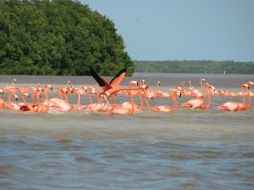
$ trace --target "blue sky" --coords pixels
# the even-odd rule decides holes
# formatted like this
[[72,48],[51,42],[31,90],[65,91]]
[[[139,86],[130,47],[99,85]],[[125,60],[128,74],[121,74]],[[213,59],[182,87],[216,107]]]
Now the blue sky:
[[114,22],[118,32],[122,37],[126,46],[126,50],[132,59],[137,60],[224,60],[247,61],[254,61],[254,0],[80,0],[84,4],[88,4],[92,10],[96,10],[110,19]]

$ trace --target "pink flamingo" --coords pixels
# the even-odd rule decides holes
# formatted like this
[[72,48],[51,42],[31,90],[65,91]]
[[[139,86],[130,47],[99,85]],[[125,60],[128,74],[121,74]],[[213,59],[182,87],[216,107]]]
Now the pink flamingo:
[[18,110],[20,106],[17,104],[11,102],[11,98],[14,97],[16,101],[18,100],[18,96],[15,94],[9,94],[8,97],[8,104],[7,104],[9,109],[16,110]]
[[29,97],[29,94],[27,93],[22,93],[21,96],[21,100],[22,98],[23,102],[18,104],[19,106],[19,112],[36,112],[36,108],[35,110],[36,107],[35,104],[31,104],[27,103],[27,100],[26,102],[25,97]]
[[161,85],[160,81],[157,81],[156,86],[156,97],[163,97],[168,98],[170,95],[167,93],[161,92],[159,89],[160,83]]
[[71,84],[70,80],[69,82],[68,80],[65,87],[58,87],[57,90],[58,95],[60,99],[64,99],[62,98],[62,94],[64,94],[66,102],[69,102],[68,97],[67,93],[68,94],[69,93],[73,93],[73,86],[69,84]]
[[223,104],[217,107],[219,109],[226,111],[238,111],[245,110],[249,108],[250,108],[252,102],[248,92],[249,103],[247,104],[245,103],[245,99],[243,93],[244,95],[243,91],[244,93],[244,88],[247,88],[249,92],[249,85],[247,83],[243,83],[241,88],[242,94],[242,101],[241,103],[237,102],[230,102],[230,101]]
[[17,80],[14,78],[12,80],[12,86],[6,86],[3,88],[3,92],[8,93],[12,93],[16,94],[16,93],[18,89],[15,85],[15,84]]
[[[1,110],[0,110],[1,112],[3,108],[4,110],[5,106],[5,102],[4,99],[0,98],[0,106]],[[2,89],[0,89],[0,94],[4,94],[4,93]]]
[[191,107],[191,109],[201,108],[202,109],[208,109],[211,105],[210,89],[209,91],[210,87],[211,89],[215,90],[214,86],[213,86],[208,83],[207,82],[205,86],[206,94],[206,95],[208,99],[208,104],[205,104],[205,100],[203,99],[206,97],[198,98],[194,98],[186,102],[184,102],[180,105],[183,107]]
[[74,88],[73,91],[73,93],[77,95],[78,97],[77,105],[72,108],[74,110],[80,110],[84,108],[85,107],[81,106],[80,107],[81,95],[83,95],[86,93],[84,92],[88,90],[87,89],[84,85],[80,85],[78,88]]
[[131,93],[129,94],[130,98],[130,101],[132,106],[130,107],[132,108],[122,106],[112,107],[112,109],[107,113],[112,114],[119,114],[132,115],[134,111],[134,101]]
[[[193,95],[198,98],[203,97],[203,94],[200,90],[192,88],[194,89],[190,90],[190,94]],[[205,79],[201,79],[200,82],[201,89],[204,89],[204,83],[206,80]]]
[[[119,71],[120,72],[116,74],[113,79],[109,82],[102,77],[98,75],[96,71],[94,69],[90,68],[90,73],[91,75],[96,81],[102,89],[103,90],[99,93],[102,95],[104,95],[104,98],[109,97],[112,95],[117,94],[115,93],[119,92],[119,86],[122,80],[125,78],[126,74],[127,68],[125,68]],[[113,100],[114,102],[114,97]]]
[[172,101],[174,106],[173,108],[168,105],[166,105],[156,106],[152,107],[152,110],[156,112],[174,112],[178,110],[177,101],[176,97],[175,97],[176,95],[180,96],[181,95],[181,91],[180,91],[177,89],[171,89],[169,92],[171,96]]

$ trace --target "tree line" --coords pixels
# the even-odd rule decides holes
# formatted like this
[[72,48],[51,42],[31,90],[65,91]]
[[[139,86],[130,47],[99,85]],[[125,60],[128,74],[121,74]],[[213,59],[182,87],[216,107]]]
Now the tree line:
[[0,74],[56,75],[88,75],[90,65],[103,75],[113,75],[124,67],[128,68],[127,74],[132,74],[134,70],[133,62],[125,50],[124,43],[122,37],[118,34],[113,22],[104,16],[77,1],[67,0],[0,0]]
[[246,62],[224,61],[220,61],[204,60],[196,61],[192,60],[188,61],[184,60],[186,61],[134,61],[135,68],[135,72],[149,72],[170,73],[199,73],[220,74],[254,74],[254,62]]

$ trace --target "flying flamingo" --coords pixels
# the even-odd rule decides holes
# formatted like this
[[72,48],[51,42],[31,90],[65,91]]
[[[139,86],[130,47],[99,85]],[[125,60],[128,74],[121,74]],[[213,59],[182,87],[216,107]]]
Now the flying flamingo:
[[[125,68],[119,71],[110,82],[109,82],[102,77],[98,75],[96,71],[94,69],[90,68],[90,73],[91,75],[96,81],[102,89],[102,92],[101,90],[100,95],[103,95],[105,98],[115,94],[120,91],[119,88],[119,86],[122,80],[125,78],[126,74],[127,68]],[[114,97],[113,100],[114,102]]]
[[175,97],[176,95],[180,96],[181,95],[181,91],[180,91],[177,89],[173,89],[169,90],[169,92],[171,96],[172,101],[174,106],[173,108],[168,105],[166,105],[156,106],[152,107],[152,110],[156,112],[174,112],[178,110],[177,101],[176,97]]
[[184,102],[180,105],[183,107],[191,107],[191,109],[201,108],[202,109],[207,109],[211,106],[211,102],[210,91],[209,89],[215,90],[215,87],[211,85],[208,83],[206,83],[205,87],[206,93],[206,97],[208,98],[208,102],[209,103],[205,104],[204,96],[201,98],[194,98],[186,102]]
[[244,96],[245,98],[243,91],[244,93],[244,88],[247,88],[249,92],[249,85],[247,83],[243,83],[241,88],[242,92],[242,101],[241,103],[237,102],[230,102],[230,101],[223,104],[217,107],[219,109],[226,111],[239,111],[248,109],[251,105],[252,102],[248,92],[249,103],[247,104],[246,105],[245,100]]

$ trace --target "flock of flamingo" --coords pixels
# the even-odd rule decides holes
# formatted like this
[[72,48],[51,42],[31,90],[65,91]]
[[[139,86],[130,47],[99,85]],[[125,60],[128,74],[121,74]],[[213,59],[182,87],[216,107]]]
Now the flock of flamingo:
[[[200,79],[200,88],[194,88],[190,81],[182,81],[181,86],[169,89],[168,92],[163,92],[159,89],[160,83],[158,80],[156,83],[156,89],[149,88],[145,80],[135,81],[131,80],[125,88],[120,86],[121,81],[125,78],[126,72],[126,68],[122,70],[109,82],[102,77],[92,68],[90,68],[90,73],[97,83],[96,85],[88,86],[81,85],[78,87],[73,87],[69,80],[65,86],[61,86],[56,89],[57,97],[49,98],[49,91],[51,94],[54,92],[51,84],[45,84],[42,88],[38,82],[35,86],[16,87],[16,79],[12,79],[12,85],[6,86],[0,89],[1,94],[7,94],[8,100],[6,101],[2,98],[0,98],[0,110],[6,109],[15,110],[19,112],[48,112],[51,110],[56,110],[62,112],[80,110],[84,110],[94,112],[105,112],[109,114],[125,114],[132,115],[135,111],[176,112],[181,107],[188,107],[191,109],[208,109],[212,105],[211,96],[237,96],[241,97],[241,102],[235,102],[229,101],[216,107],[219,109],[227,111],[243,111],[248,109],[251,107],[252,101],[251,96],[254,96],[254,93],[250,91],[250,86],[254,86],[254,82],[250,81],[243,82],[239,92],[232,92],[228,90],[218,90],[204,79]],[[172,100],[172,107],[169,102],[167,105],[151,106],[149,100],[155,98],[167,98]],[[129,101],[118,103],[117,104],[115,96],[118,94],[128,97]],[[177,96],[188,96],[192,97],[191,99],[178,105]],[[68,94],[73,94],[77,96],[77,103],[73,104],[69,103]],[[81,96],[87,96],[89,103],[88,105],[81,105]],[[18,100],[18,94],[21,98],[23,102],[14,103],[12,99]],[[31,97],[31,103],[26,102],[28,97]],[[138,99],[138,104],[134,101]]]

